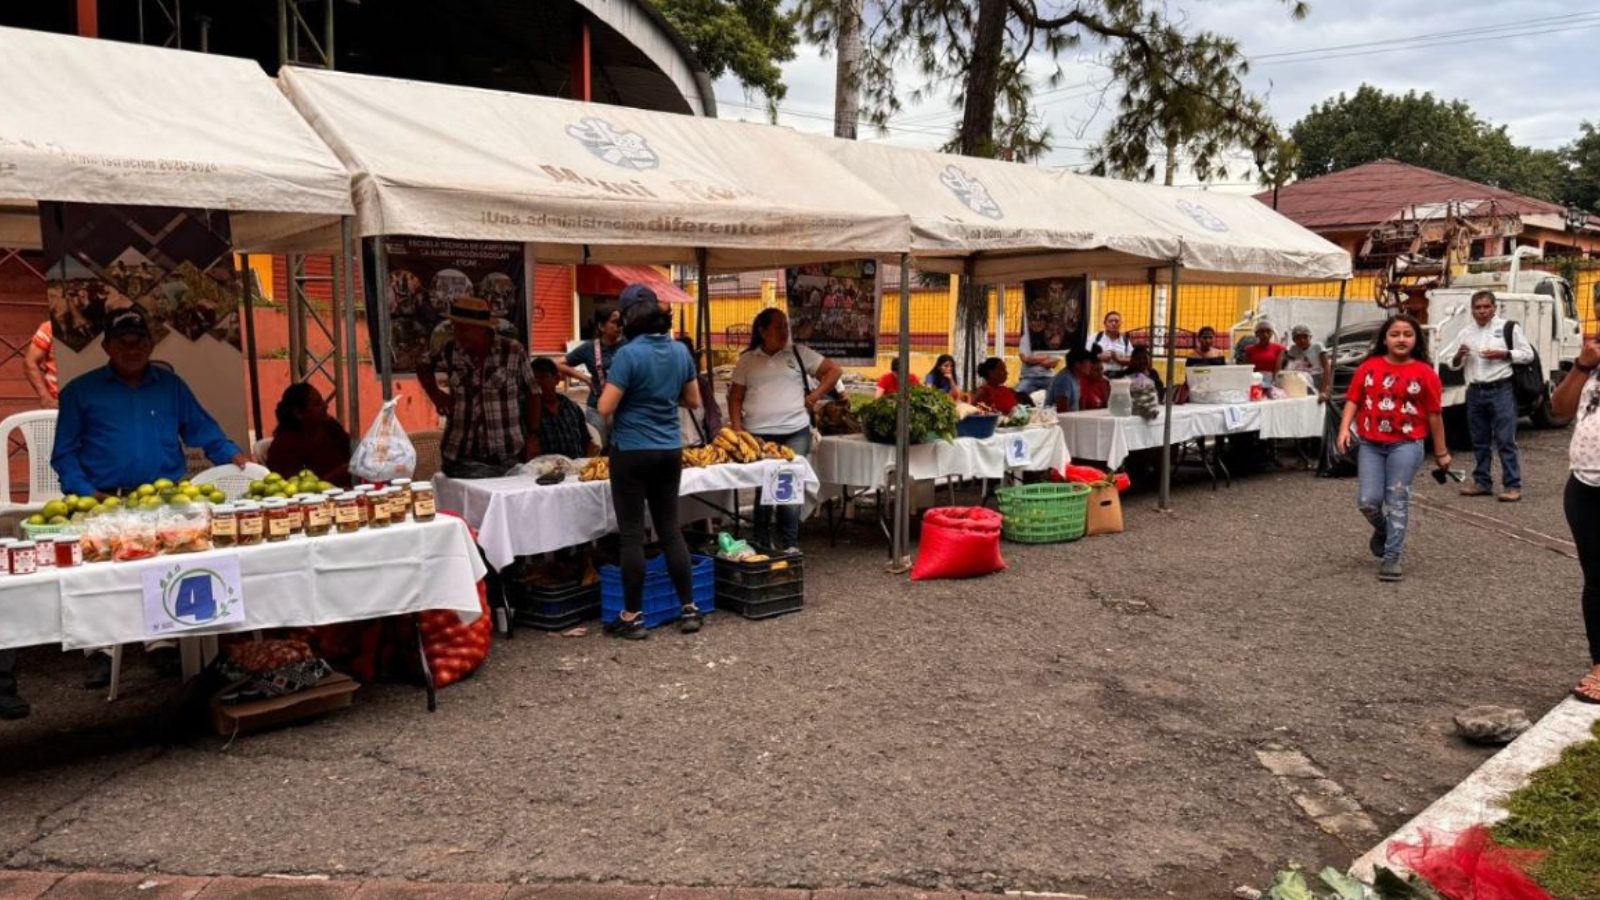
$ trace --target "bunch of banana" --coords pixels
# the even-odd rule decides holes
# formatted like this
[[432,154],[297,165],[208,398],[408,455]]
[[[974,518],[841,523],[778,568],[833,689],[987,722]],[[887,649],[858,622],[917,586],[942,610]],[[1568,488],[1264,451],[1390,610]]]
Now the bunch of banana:
[[594,457],[587,461],[580,472],[580,481],[604,481],[610,479],[609,458],[605,457]]
[[761,442],[761,458],[780,460],[793,460],[795,456],[794,451],[787,446],[779,445],[769,441]]
[[728,461],[728,454],[719,447],[718,446],[690,447],[682,449],[682,468],[688,468],[707,467],[717,465]]
[[725,427],[719,431],[712,445],[723,450],[732,462],[751,463],[763,458],[761,442],[751,434],[744,432],[737,432],[730,428]]

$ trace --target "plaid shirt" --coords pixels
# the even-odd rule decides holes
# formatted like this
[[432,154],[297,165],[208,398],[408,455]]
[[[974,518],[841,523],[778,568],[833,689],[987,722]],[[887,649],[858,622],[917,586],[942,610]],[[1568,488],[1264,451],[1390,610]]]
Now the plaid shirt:
[[557,394],[554,411],[544,408],[540,431],[541,454],[557,454],[576,459],[587,456],[586,451],[590,441],[586,417],[582,409],[570,399]]
[[518,342],[496,337],[494,344],[481,363],[460,349],[452,339],[430,357],[435,371],[445,377],[452,399],[452,408],[442,441],[441,454],[445,461],[510,462],[519,458],[525,443],[524,421],[528,403],[537,403],[538,390],[533,378],[528,355]]

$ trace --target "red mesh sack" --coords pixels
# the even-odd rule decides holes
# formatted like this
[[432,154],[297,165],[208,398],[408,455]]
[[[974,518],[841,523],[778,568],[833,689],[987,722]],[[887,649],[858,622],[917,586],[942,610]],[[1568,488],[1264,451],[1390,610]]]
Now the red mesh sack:
[[1389,856],[1424,879],[1449,900],[1550,900],[1549,895],[1523,871],[1544,856],[1541,851],[1513,850],[1499,845],[1486,828],[1479,825],[1462,832],[1451,841],[1425,831],[1416,845],[1397,841],[1389,846]]
[[421,613],[421,627],[424,653],[427,657],[436,687],[443,687],[455,682],[477,670],[487,658],[491,639],[493,618],[488,607],[486,584],[480,580],[477,585],[481,614],[472,624],[463,624],[458,613],[452,610],[432,610]]
[[1048,480],[1058,483],[1079,483],[1092,484],[1109,481],[1115,485],[1119,493],[1124,492],[1132,485],[1128,474],[1121,472],[1111,475],[1095,467],[1068,463],[1061,471],[1049,470]]
[[923,516],[921,540],[911,578],[915,581],[948,578],[964,578],[986,575],[1003,570],[1006,566],[1000,551],[1002,516],[995,511],[980,507],[941,507],[928,510]]

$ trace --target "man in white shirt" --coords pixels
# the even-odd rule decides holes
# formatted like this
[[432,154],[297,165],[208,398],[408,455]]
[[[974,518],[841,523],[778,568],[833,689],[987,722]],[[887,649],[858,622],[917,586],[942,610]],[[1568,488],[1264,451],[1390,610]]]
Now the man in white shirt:
[[1497,315],[1497,301],[1492,291],[1481,290],[1473,294],[1470,302],[1473,321],[1445,348],[1440,357],[1451,368],[1464,369],[1467,386],[1467,413],[1476,462],[1472,483],[1461,490],[1463,496],[1486,496],[1493,493],[1492,462],[1493,450],[1497,445],[1501,462],[1503,489],[1497,496],[1503,503],[1521,500],[1521,476],[1516,437],[1518,410],[1512,383],[1512,363],[1531,363],[1536,357],[1519,324],[1510,323],[1510,347],[1507,340],[1508,321]]
[[1104,370],[1107,378],[1121,378],[1132,355],[1133,348],[1130,339],[1121,331],[1122,318],[1119,312],[1111,311],[1106,314],[1103,320],[1103,330],[1089,337],[1084,346],[1094,354],[1104,363]]

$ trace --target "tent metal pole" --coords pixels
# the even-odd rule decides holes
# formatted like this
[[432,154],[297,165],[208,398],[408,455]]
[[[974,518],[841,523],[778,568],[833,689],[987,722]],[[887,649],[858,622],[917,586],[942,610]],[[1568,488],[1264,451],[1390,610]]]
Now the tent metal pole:
[[697,365],[702,365],[705,373],[709,377],[712,371],[711,360],[711,349],[709,345],[710,325],[708,260],[708,252],[705,247],[696,248],[697,288],[697,316],[695,342],[697,358]]
[[263,428],[256,334],[256,324],[254,320],[254,296],[252,274],[250,267],[250,256],[247,252],[240,254],[243,298],[243,315],[241,324],[246,326],[245,331],[247,369],[251,387],[251,404],[252,422],[256,440],[263,438]]
[[909,567],[909,521],[910,513],[908,468],[909,464],[909,399],[910,311],[909,254],[900,254],[900,284],[898,354],[901,388],[897,394],[895,493],[896,497],[891,570],[897,572]]
[[393,379],[390,341],[389,290],[389,274],[383,237],[379,235],[375,241],[375,286],[374,295],[376,299],[377,330],[373,353],[380,377],[383,399],[385,403],[393,398]]
[[1161,459],[1159,509],[1170,512],[1171,506],[1172,445],[1173,381],[1175,375],[1175,340],[1181,263],[1175,259],[1170,265],[1170,282],[1167,309],[1166,340],[1166,370],[1163,424],[1163,439]]
[[1339,333],[1341,329],[1348,285],[1348,279],[1340,282],[1337,302],[1334,333],[1330,338],[1330,346],[1329,351],[1333,358],[1330,367],[1329,383],[1323,386],[1329,393],[1331,403],[1332,399],[1331,393],[1333,372],[1337,364],[1337,353]]
[[1149,310],[1147,319],[1148,323],[1148,344],[1153,356],[1156,348],[1155,339],[1155,333],[1157,325],[1157,297],[1158,289],[1157,284],[1158,280],[1155,268],[1151,268],[1148,273],[1149,291]]
[[1006,307],[1007,299],[1006,284],[1002,282],[996,286],[997,302],[996,320],[995,351],[994,355],[999,358],[1004,359],[1006,354]]
[[345,359],[347,430],[352,434],[359,433],[361,424],[360,403],[361,372],[358,335],[355,284],[359,270],[351,217],[345,215],[341,220],[341,264],[344,276],[341,287],[342,314],[344,323]]

